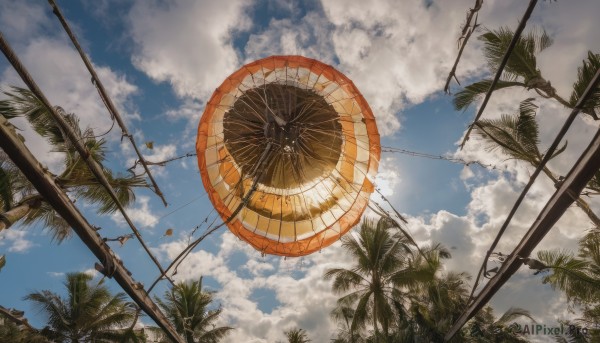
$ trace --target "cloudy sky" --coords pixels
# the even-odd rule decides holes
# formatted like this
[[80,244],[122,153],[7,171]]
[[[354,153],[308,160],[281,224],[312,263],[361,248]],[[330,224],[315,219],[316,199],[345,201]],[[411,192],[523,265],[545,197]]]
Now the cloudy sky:
[[[453,256],[445,268],[475,274],[490,243],[532,170],[484,147],[473,138],[462,152],[456,147],[474,114],[474,107],[464,112],[453,111],[450,97],[442,93],[443,84],[457,52],[457,38],[467,10],[475,1],[318,0],[138,1],[58,1],[139,144],[154,141],[154,149],[142,149],[148,160],[157,161],[194,151],[197,127],[207,99],[228,75],[247,62],[274,54],[304,55],[332,65],[352,79],[375,113],[383,145],[438,155],[454,156],[495,166],[488,169],[383,152],[377,184],[409,221],[409,229],[421,243],[439,242],[452,249]],[[336,330],[328,315],[336,299],[322,275],[327,268],[349,265],[348,257],[337,243],[321,252],[302,258],[263,257],[224,229],[212,235],[184,262],[176,277],[180,279],[198,279],[201,275],[223,309],[222,323],[236,328],[225,342],[272,342],[283,339],[284,329],[303,327],[315,342],[327,341]],[[82,123],[99,133],[106,132],[112,124],[81,62],[46,1],[0,0],[0,28],[51,102],[79,115]],[[76,237],[57,246],[40,227],[14,227],[0,235],[0,250],[7,255],[8,263],[0,276],[0,305],[24,309],[33,325],[42,326],[43,318],[21,297],[40,288],[60,291],[64,273],[91,270],[96,259]],[[215,215],[203,189],[195,158],[152,169],[170,204],[166,209],[152,192],[138,191],[136,203],[128,212],[164,266],[182,250],[194,228]],[[539,1],[527,28],[545,29],[555,41],[537,60],[542,73],[564,97],[568,97],[577,69],[589,50],[599,53],[600,2],[593,0]],[[528,309],[539,322],[549,325],[571,317],[565,298],[542,283],[540,277],[523,268],[492,300],[498,314],[515,305]],[[536,97],[543,147],[548,146],[569,112],[532,92],[510,90],[495,92],[484,115],[488,119],[515,112],[521,99]],[[555,189],[548,179],[539,178],[496,250],[509,253]],[[575,249],[577,240],[591,225],[580,210],[571,208],[538,247],[542,249]],[[527,3],[519,0],[486,0],[478,18],[483,28],[516,27]],[[558,174],[565,175],[597,129],[597,124],[579,118],[568,133],[568,150],[549,165]],[[137,280],[149,285],[158,273],[136,241],[113,247]],[[489,74],[482,58],[480,42],[471,40],[458,67],[458,78],[464,84]],[[134,163],[135,156],[128,142],[121,143],[118,129],[108,133],[110,166],[123,172]],[[107,238],[129,233],[120,215],[97,217],[88,203],[76,203]],[[17,122],[30,149],[52,170],[60,170],[61,156],[54,153],[21,122]],[[0,83],[3,87],[22,84],[5,60],[0,57]],[[174,229],[173,237],[162,237],[168,228]],[[594,209],[600,210],[599,200],[591,200]],[[160,295],[167,287],[162,283],[156,292]],[[112,280],[107,284],[116,291],[118,287]]]

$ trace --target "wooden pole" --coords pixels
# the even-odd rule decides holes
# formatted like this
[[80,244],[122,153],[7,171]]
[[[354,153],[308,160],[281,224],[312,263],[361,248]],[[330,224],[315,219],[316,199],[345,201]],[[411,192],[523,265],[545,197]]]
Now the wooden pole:
[[470,124],[460,145],[461,150],[463,149],[473,128],[485,109],[493,91],[494,91],[506,65],[510,56],[516,45],[536,4],[537,4],[537,0],[530,0],[529,4],[522,18],[504,55],[497,71],[491,84],[478,111],[472,124]]
[[449,341],[460,329],[464,324],[478,312],[521,266],[523,258],[527,258],[547,233],[578,197],[589,181],[600,168],[600,131],[599,129],[592,141],[574,165],[560,186],[550,199],[521,241],[502,265],[498,272],[484,287],[465,311],[448,332],[445,337],[445,341]]
[[17,137],[8,121],[0,114],[0,146],[3,150],[33,185],[39,193],[73,229],[83,242],[102,263],[104,273],[109,277],[113,277],[122,288],[144,312],[160,326],[170,338],[176,342],[184,343],[177,333],[175,329],[145,291],[131,276],[117,257],[71,201],[66,194],[56,183],[51,174],[44,169],[39,161],[34,157],[21,140]]
[[[20,61],[8,43],[4,38],[0,31],[0,49],[24,82],[36,97],[41,101],[67,137],[66,138],[71,142],[87,165],[94,176],[106,190],[140,243],[148,255],[163,275],[165,272],[159,262],[145,243],[141,235],[128,215],[119,200],[114,190],[106,177],[100,164],[92,158],[88,149],[84,146],[71,127],[64,118],[48,100],[32,78],[24,66]],[[169,280],[173,286],[173,281]]]
[[117,110],[99,78],[87,56],[81,47],[57,5],[54,0],[48,0],[53,9],[53,13],[57,16],[63,27],[70,38],[92,77],[92,82],[97,89],[99,94],[111,116],[118,124],[122,131],[122,135],[129,139],[138,157],[140,163],[143,167],[151,182],[155,192],[161,199],[165,207],[168,205],[164,196],[151,173],[145,160],[138,148],[133,137],[129,132],[121,117],[119,111]]

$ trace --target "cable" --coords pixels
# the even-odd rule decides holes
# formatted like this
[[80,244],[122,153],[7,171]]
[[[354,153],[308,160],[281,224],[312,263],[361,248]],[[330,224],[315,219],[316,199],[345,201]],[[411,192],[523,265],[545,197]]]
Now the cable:
[[[236,217],[247,203],[249,199],[257,188],[260,179],[266,169],[265,166],[272,149],[272,143],[270,140],[262,154],[250,174],[253,178],[253,182],[251,187],[240,203],[227,219],[220,224],[208,230],[196,240],[187,246],[171,263],[152,284],[148,289],[149,294],[152,290],[161,279],[166,276],[166,273],[174,267],[175,271],[178,267],[185,259],[193,249],[209,235],[227,224]],[[243,178],[239,178],[238,185],[242,182]]]
[[407,155],[415,157],[419,157],[437,160],[444,160],[453,163],[462,164],[468,166],[475,164],[480,166],[486,168],[496,169],[496,166],[489,164],[484,164],[478,161],[467,161],[463,159],[444,156],[412,151],[400,148],[382,146],[382,152],[398,153]]

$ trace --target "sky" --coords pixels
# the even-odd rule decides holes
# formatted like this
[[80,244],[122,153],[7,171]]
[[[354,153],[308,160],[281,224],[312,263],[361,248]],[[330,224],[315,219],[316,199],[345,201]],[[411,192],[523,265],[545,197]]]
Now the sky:
[[[451,156],[494,166],[485,168],[383,152],[376,184],[409,222],[408,229],[421,244],[439,242],[451,249],[453,257],[446,264],[446,271],[476,273],[485,253],[532,171],[472,138],[462,151],[457,145],[474,116],[475,106],[463,112],[453,110],[451,99],[442,88],[457,52],[457,40],[468,9],[475,1],[317,0],[142,1],[57,1],[147,159],[153,162],[194,152],[197,126],[207,100],[224,79],[244,64],[271,55],[303,55],[331,65],[352,79],[375,113],[383,145],[437,155]],[[315,342],[327,341],[335,334],[336,324],[328,318],[337,298],[322,276],[328,268],[349,266],[351,262],[339,243],[303,258],[263,256],[223,228],[206,239],[181,265],[175,280],[203,279],[207,288],[215,291],[216,303],[224,307],[220,323],[236,328],[223,342],[272,342],[284,339],[283,331],[296,327],[304,328]],[[112,124],[78,55],[45,1],[0,0],[0,29],[51,102],[79,116],[82,124],[104,134]],[[22,297],[41,288],[61,293],[65,273],[81,271],[93,273],[94,257],[76,236],[58,246],[41,227],[16,226],[0,234],[0,252],[7,255],[7,265],[0,274],[0,305],[24,310],[32,325],[41,327],[45,319]],[[215,218],[202,184],[195,158],[186,158],[152,170],[170,205],[166,209],[152,191],[136,191],[137,201],[127,211],[162,264],[166,265],[182,250],[194,228],[196,237],[206,229],[205,218]],[[555,43],[538,57],[540,71],[564,97],[568,97],[578,68],[589,50],[599,53],[600,2],[593,0],[539,1],[526,28],[548,31]],[[490,302],[498,315],[515,305],[529,310],[537,322],[549,326],[574,317],[564,296],[544,284],[526,268],[521,268]],[[490,119],[518,110],[518,102],[532,96],[537,99],[541,146],[547,148],[570,111],[527,90],[495,91],[483,116]],[[540,176],[496,249],[507,254],[515,247],[554,190],[553,184]],[[577,241],[591,225],[579,209],[571,208],[539,245],[538,249],[577,249]],[[596,132],[598,124],[578,117],[567,135],[568,149],[549,165],[558,175],[565,175]],[[478,18],[482,30],[516,26],[528,3],[516,0],[485,1]],[[122,247],[117,243],[112,246],[136,279],[148,286],[159,275],[137,241],[130,240]],[[462,85],[489,75],[478,40],[470,40],[456,73]],[[109,149],[107,166],[123,173],[135,162],[135,153],[127,140],[121,142],[119,130],[114,129],[106,135]],[[79,200],[76,205],[106,238],[130,233],[119,214],[98,216],[91,205]],[[54,152],[21,121],[15,122],[31,151],[52,171],[60,171],[61,155]],[[4,58],[0,58],[0,86],[23,85]],[[168,287],[163,281],[154,292],[160,296]],[[600,200],[589,199],[593,209],[600,211]],[[113,280],[105,281],[114,292],[120,289]],[[171,237],[163,235],[169,227],[175,232]],[[154,148],[149,150],[143,143],[152,141]],[[452,92],[460,88],[453,82]]]

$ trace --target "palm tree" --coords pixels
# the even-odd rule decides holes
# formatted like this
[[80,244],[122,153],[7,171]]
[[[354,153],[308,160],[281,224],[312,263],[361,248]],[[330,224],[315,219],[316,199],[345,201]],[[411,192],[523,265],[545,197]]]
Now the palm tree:
[[[577,102],[595,73],[600,67],[600,55],[588,51],[588,59],[583,61],[578,73],[578,78],[574,85],[574,89],[568,101],[557,93],[549,80],[545,79],[537,65],[536,55],[552,45],[552,40],[544,30],[540,32],[533,31],[520,37],[506,64],[503,75],[497,84],[495,90],[512,87],[520,87],[534,90],[541,96],[545,98],[552,98],[567,108],[573,108]],[[504,55],[515,33],[508,28],[501,28],[497,30],[489,30],[478,38],[484,42],[484,53],[490,72],[494,73],[498,68]],[[454,101],[456,110],[463,110],[476,101],[487,92],[492,82],[491,78],[472,83],[455,94]],[[584,106],[583,112],[598,120],[595,109],[600,107],[600,91],[596,91],[592,97]]]
[[488,342],[501,343],[523,343],[528,342],[520,331],[519,326],[515,326],[515,320],[524,317],[533,320],[529,312],[520,308],[509,308],[500,318],[496,319],[490,306],[486,306],[483,310],[479,311],[475,317],[471,320],[465,328],[463,334],[467,342],[480,343]]
[[[600,231],[596,227],[580,241],[579,252],[577,258],[570,252],[558,250],[550,251],[539,251],[537,257],[545,266],[550,273],[542,278],[542,282],[549,284],[555,289],[559,289],[565,293],[569,302],[578,305],[582,311],[582,317],[574,321],[590,328],[597,328],[600,323]],[[590,329],[588,338],[590,343],[600,340],[600,329]]]
[[57,294],[47,290],[31,293],[24,298],[30,301],[47,317],[47,326],[40,332],[47,338],[55,342],[112,342],[122,339],[127,333],[127,328],[135,318],[135,308],[133,304],[126,301],[125,293],[112,294],[105,286],[92,284],[90,275],[83,273],[71,273],[66,276],[65,286],[67,290],[67,297],[62,297]]
[[288,342],[289,343],[308,343],[312,341],[308,338],[308,337],[305,330],[297,328],[295,328],[284,332],[287,338]]
[[359,333],[352,330],[352,320],[354,316],[354,309],[350,308],[351,307],[338,306],[331,312],[331,316],[334,321],[338,323],[338,329],[336,338],[331,341],[334,343],[364,343],[365,341],[363,337]]
[[400,331],[406,337],[406,327],[417,337],[427,338],[427,341],[442,341],[445,333],[462,313],[466,307],[466,303],[469,293],[468,281],[469,277],[466,273],[459,273],[449,272],[440,277],[435,277],[435,279],[425,285],[417,292],[411,296],[410,309],[410,315],[405,317],[412,322],[410,326],[404,325],[405,329]]
[[[63,169],[58,175],[54,175],[55,180],[61,187],[75,198],[84,200],[99,206],[98,212],[102,214],[111,213],[118,209],[116,205],[107,192],[93,175],[82,158],[53,119],[48,110],[29,90],[13,87],[8,91],[3,93],[9,97],[0,102],[0,114],[7,118],[25,117],[36,132],[46,139],[56,152],[64,153]],[[12,225],[20,221],[25,225],[41,223],[52,232],[53,239],[60,242],[71,235],[70,227],[36,191],[31,184],[4,152],[0,152],[0,204],[1,210],[0,231],[7,229]],[[56,109],[63,115],[65,120],[71,127],[75,134],[90,152],[90,157],[100,164],[104,162],[107,149],[105,140],[95,136],[92,129],[81,130],[77,117],[73,114],[66,114],[60,107]],[[102,168],[121,203],[125,206],[135,201],[134,187],[148,187],[143,177],[134,175],[128,176],[117,176],[109,168]]]
[[25,325],[20,325],[12,321],[8,318],[2,314],[0,314],[0,342],[23,343],[49,343],[51,342],[38,332]]
[[[376,223],[372,220],[367,219],[363,221],[357,236],[350,234],[342,238],[342,245],[350,254],[355,263],[351,269],[337,268],[330,269],[324,274],[324,279],[333,279],[332,289],[335,293],[344,294],[338,301],[338,309],[334,310],[334,314],[345,309],[352,309],[350,330],[357,335],[369,324],[373,325],[375,340],[378,340],[380,336],[389,337],[390,324],[396,313],[394,301],[398,302],[406,296],[403,290],[414,289],[422,282],[432,280],[436,269],[412,251],[407,237],[398,232],[393,230],[395,223],[386,218],[382,218]],[[383,332],[379,331],[380,326]]]
[[[534,98],[530,98],[521,102],[518,113],[514,115],[503,114],[500,119],[484,119],[480,120],[476,123],[474,132],[481,137],[488,143],[488,149],[491,150],[499,149],[511,158],[525,162],[536,168],[541,162],[544,156],[538,146],[540,142],[539,137],[539,129],[535,116],[537,107],[533,102]],[[579,197],[576,200],[576,205],[583,210],[595,226],[600,226],[600,220],[587,203]],[[546,165],[542,171],[557,185],[560,181]],[[551,158],[555,157],[566,149],[566,142],[565,145],[555,151]],[[593,190],[596,186],[594,178],[587,187]]]
[[213,293],[202,290],[202,277],[196,282],[184,282],[176,284],[171,290],[165,292],[164,300],[157,298],[155,300],[169,319],[174,325],[176,330],[183,335],[188,343],[200,342],[207,343],[217,343],[233,328],[229,327],[216,327],[215,324],[222,310],[221,308],[213,309],[209,308],[213,300]]
[[[600,330],[597,329],[600,324],[600,228],[595,227],[579,241],[579,251],[576,257],[572,252],[563,250],[539,251],[537,257],[542,265],[542,271],[550,272],[542,278],[542,282],[551,285],[553,289],[558,289],[564,292],[569,302],[579,306],[583,316],[568,324],[580,324],[591,329],[586,341],[594,342],[600,340]],[[575,339],[580,339],[581,334],[566,338]],[[565,337],[561,337],[561,341],[566,339]]]

